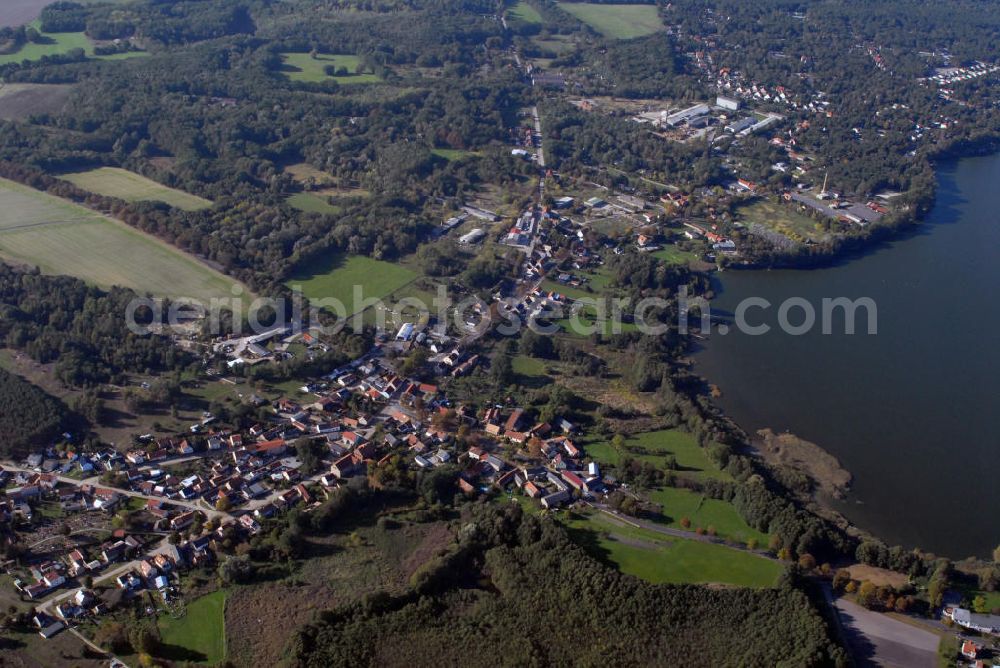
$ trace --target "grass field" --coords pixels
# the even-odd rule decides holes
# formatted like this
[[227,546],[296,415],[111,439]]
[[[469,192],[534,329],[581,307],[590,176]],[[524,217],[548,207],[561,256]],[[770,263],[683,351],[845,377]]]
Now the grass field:
[[45,273],[71,275],[101,287],[119,285],[160,296],[190,297],[204,300],[229,296],[235,281],[171,246],[124,224],[62,199],[0,178],[0,257],[11,261],[39,266]]
[[564,521],[574,539],[594,556],[626,573],[654,583],[687,584],[717,583],[748,587],[767,587],[773,585],[781,571],[779,564],[743,551],[700,541],[669,538],[661,534],[617,522],[600,513],[574,514]]
[[546,366],[544,361],[525,355],[518,355],[512,358],[512,366],[513,370],[516,374],[528,377],[541,377],[546,375]]
[[740,207],[735,211],[737,219],[748,225],[756,222],[795,241],[820,240],[829,236],[816,221],[796,211],[790,206],[768,200],[759,200],[751,204]]
[[660,250],[652,253],[653,256],[662,261],[671,264],[685,265],[698,258],[695,254],[684,250],[675,245],[668,245]]
[[543,22],[543,18],[536,9],[525,0],[520,0],[509,10],[508,15],[512,18],[526,23],[537,24]]
[[225,591],[217,591],[201,597],[187,604],[185,615],[177,620],[171,617],[159,617],[158,622],[163,645],[159,654],[165,658],[214,665],[224,660],[226,652],[225,619],[224,615],[226,595]]
[[307,163],[303,162],[285,166],[282,170],[291,175],[296,182],[305,184],[328,185],[334,184],[336,180],[332,175],[317,168]]
[[111,167],[102,167],[88,171],[64,174],[59,176],[82,189],[101,195],[118,198],[128,202],[149,201],[158,201],[185,211],[195,211],[213,206],[211,201],[185,192],[168,187],[135,173],[123,169]]
[[621,39],[628,39],[645,36],[660,31],[663,27],[655,5],[631,5],[558,2],[559,7],[571,14],[581,21],[589,25],[606,37]]
[[[605,336],[610,336],[618,334],[636,331],[637,326],[634,322],[616,321],[611,315],[610,308],[605,311],[608,317],[598,317],[598,311],[592,306],[567,307],[565,311],[566,317],[556,321],[562,332],[569,336],[582,337],[588,337],[598,332]],[[575,319],[573,308],[579,309],[575,314]]]
[[602,268],[592,272],[575,272],[578,277],[587,281],[580,288],[562,284],[554,280],[544,280],[540,286],[542,290],[556,292],[572,299],[594,298],[609,292],[611,276]]
[[987,610],[1000,609],[1000,592],[990,592],[966,586],[961,586],[957,588],[961,591],[965,603],[967,607],[972,607],[973,601],[976,597],[981,596],[985,599]]
[[457,149],[434,148],[430,150],[432,154],[450,161],[470,156],[480,156],[479,152]]
[[[100,59],[112,60],[149,55],[145,52],[130,52],[105,56],[94,56],[93,44],[83,32],[75,32],[71,33],[43,33],[43,43],[27,43],[19,50],[13,53],[0,55],[0,66],[12,63],[20,63],[26,60],[35,61],[47,56],[63,55],[74,49],[82,49],[88,57]],[[37,29],[39,25],[37,21],[30,24]]]
[[335,298],[347,306],[348,314],[354,313],[354,301],[353,296],[354,286],[361,286],[364,299],[374,298],[381,299],[408,284],[418,278],[418,273],[398,264],[377,260],[363,256],[350,256],[339,255],[317,261],[301,268],[287,284],[291,286],[300,285],[304,295],[310,299]]
[[574,46],[573,41],[566,36],[554,35],[546,39],[538,38],[533,38],[533,42],[543,49],[550,50],[558,54],[563,54],[573,50]]
[[[661,465],[671,456],[676,460],[680,473],[686,473],[699,477],[719,479],[728,479],[729,476],[714,465],[692,435],[679,430],[661,430],[638,434],[626,439],[626,450],[623,454],[632,458]],[[596,461],[616,464],[621,456],[608,440],[585,444],[586,454]],[[639,448],[645,449],[645,453],[639,452]]]
[[[285,73],[291,81],[319,83],[332,80],[342,84],[352,84],[371,83],[381,81],[380,77],[373,73],[368,72],[360,74],[354,74],[360,61],[359,57],[354,55],[337,55],[319,54],[314,58],[308,53],[287,53],[282,55]],[[338,68],[344,67],[350,73],[346,75],[331,76],[325,73],[325,68],[328,64]]]
[[712,527],[720,537],[744,543],[750,539],[754,539],[762,546],[767,546],[768,536],[752,528],[742,519],[731,504],[721,500],[708,498],[701,494],[690,490],[677,488],[663,488],[647,494],[650,500],[663,506],[663,523],[672,528],[683,528],[680,522],[685,517],[689,519],[691,529]]
[[340,207],[330,204],[324,197],[311,193],[304,193],[293,194],[286,200],[288,204],[299,211],[326,214],[335,214],[341,211]]

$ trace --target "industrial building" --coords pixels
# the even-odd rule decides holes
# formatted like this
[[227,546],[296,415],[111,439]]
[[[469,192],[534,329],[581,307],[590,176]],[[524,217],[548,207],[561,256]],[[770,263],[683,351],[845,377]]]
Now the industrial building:
[[757,123],[756,119],[752,117],[745,117],[726,126],[725,127],[725,131],[735,134],[739,133],[752,127]]
[[673,127],[689,121],[698,117],[706,115],[711,111],[707,104],[699,104],[667,116],[663,121],[664,124]]
[[480,228],[476,228],[460,237],[459,242],[462,244],[470,245],[475,244],[482,240],[485,236],[485,231]]
[[740,101],[737,99],[721,95],[716,97],[716,106],[720,108],[732,111],[738,111],[740,107]]

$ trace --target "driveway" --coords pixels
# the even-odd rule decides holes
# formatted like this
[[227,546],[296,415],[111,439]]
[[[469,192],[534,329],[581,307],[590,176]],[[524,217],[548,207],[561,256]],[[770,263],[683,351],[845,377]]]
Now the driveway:
[[832,602],[836,609],[852,655],[859,667],[879,666],[895,668],[934,668],[938,665],[937,651],[940,640],[938,635],[865,608],[843,598],[839,598]]

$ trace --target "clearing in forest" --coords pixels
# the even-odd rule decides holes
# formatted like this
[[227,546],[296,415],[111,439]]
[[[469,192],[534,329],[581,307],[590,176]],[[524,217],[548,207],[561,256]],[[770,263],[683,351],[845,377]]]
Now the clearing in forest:
[[627,5],[559,2],[559,7],[571,14],[581,21],[589,25],[606,37],[618,39],[630,39],[649,35],[664,29],[656,5],[640,4]]

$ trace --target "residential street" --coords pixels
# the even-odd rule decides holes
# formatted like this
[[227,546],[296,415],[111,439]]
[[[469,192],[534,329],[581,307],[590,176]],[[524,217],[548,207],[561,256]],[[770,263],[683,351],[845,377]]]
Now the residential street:
[[[146,495],[127,489],[102,484],[98,475],[85,479],[79,479],[56,475],[57,480],[61,483],[77,486],[90,485],[115,491],[125,496],[167,502],[191,510],[196,510],[205,513],[208,518],[213,519],[228,515],[214,509],[196,502],[179,499],[169,499],[159,496]],[[36,472],[9,462],[0,463],[5,470],[28,473]]]

